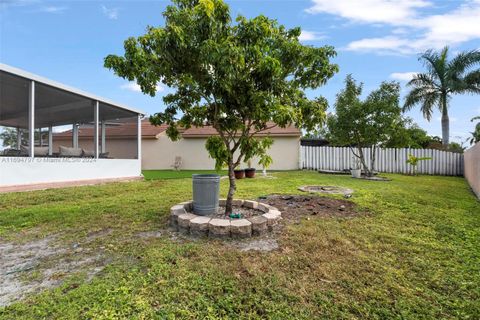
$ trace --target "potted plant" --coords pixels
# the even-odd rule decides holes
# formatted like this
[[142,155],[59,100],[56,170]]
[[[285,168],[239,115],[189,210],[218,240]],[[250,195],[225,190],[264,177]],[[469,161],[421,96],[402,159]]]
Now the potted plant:
[[248,178],[254,178],[256,170],[257,169],[253,168],[252,169],[251,160],[247,160],[249,161],[247,162],[248,166],[245,170],[245,176]]
[[417,157],[412,154],[409,154],[406,163],[407,163],[411,166],[410,169],[410,174],[416,176],[417,174],[417,166],[420,161],[429,160],[433,159],[430,157]]
[[354,167],[350,169],[352,177],[355,178],[361,178],[361,164],[359,159],[355,157],[351,158],[353,159]]
[[236,168],[234,171],[235,178],[237,179],[241,179],[245,178],[245,170],[243,169]]

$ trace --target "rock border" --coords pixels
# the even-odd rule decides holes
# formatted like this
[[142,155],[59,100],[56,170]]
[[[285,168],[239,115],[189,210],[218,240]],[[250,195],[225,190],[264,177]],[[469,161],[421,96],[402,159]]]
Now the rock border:
[[[206,237],[218,239],[240,239],[249,238],[253,236],[261,236],[274,229],[281,219],[281,212],[276,208],[267,204],[249,200],[233,199],[233,206],[240,206],[261,211],[263,214],[244,219],[221,219],[193,214],[193,200],[180,203],[171,207],[170,212],[170,226],[182,234],[198,237]],[[219,206],[225,206],[226,199],[219,199]]]

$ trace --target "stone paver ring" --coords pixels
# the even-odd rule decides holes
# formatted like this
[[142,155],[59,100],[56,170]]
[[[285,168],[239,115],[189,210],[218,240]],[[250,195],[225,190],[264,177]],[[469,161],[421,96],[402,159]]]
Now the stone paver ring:
[[[237,207],[242,207],[254,210],[258,210],[259,214],[248,218],[238,219],[231,219],[197,215],[193,213],[193,201],[186,201],[171,207],[170,214],[170,222],[172,227],[180,233],[200,237],[218,238],[222,239],[229,238],[249,238],[253,236],[260,236],[272,230],[281,218],[281,213],[278,209],[267,204],[261,203],[255,201],[235,199],[232,204]],[[222,198],[219,202],[220,207],[224,207],[226,200]]]

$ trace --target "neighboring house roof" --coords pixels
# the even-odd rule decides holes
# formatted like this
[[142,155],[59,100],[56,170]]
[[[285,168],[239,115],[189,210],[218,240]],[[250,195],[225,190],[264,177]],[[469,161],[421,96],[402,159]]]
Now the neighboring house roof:
[[308,138],[302,138],[301,141],[301,145],[304,146],[327,146],[329,145],[329,141],[325,139],[317,138],[312,139]]
[[[272,122],[268,122],[267,127],[273,126],[272,128],[262,131],[256,134],[256,136],[301,136],[301,131],[297,128],[293,126],[289,126],[285,128],[278,127],[273,125],[276,125]],[[213,135],[217,135],[219,133],[211,126],[206,126],[204,127],[193,127],[182,132],[182,136],[185,138],[192,137],[208,137]]]
[[[114,126],[107,126],[106,131],[106,136],[109,138],[132,138],[136,137],[137,129],[136,123],[132,122],[130,123],[125,123]],[[301,131],[293,126],[282,128],[276,126],[260,132],[255,136],[301,136]],[[218,134],[214,128],[210,126],[203,127],[193,127],[182,131],[182,138],[195,138],[206,137]],[[155,138],[167,129],[169,125],[163,124],[157,127],[151,124],[147,118],[142,121],[142,138],[151,139]],[[79,127],[79,137],[93,137],[93,127]],[[54,134],[55,138],[64,139],[72,137],[72,129],[64,132]],[[269,127],[275,124],[273,123],[268,123]]]

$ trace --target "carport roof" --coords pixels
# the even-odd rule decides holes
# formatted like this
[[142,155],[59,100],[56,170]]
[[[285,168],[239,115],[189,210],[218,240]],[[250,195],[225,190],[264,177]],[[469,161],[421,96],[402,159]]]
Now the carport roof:
[[77,89],[5,64],[0,63],[0,103],[1,107],[0,118],[0,125],[11,126],[25,127],[25,112],[28,111],[28,86],[30,81],[35,81],[35,108],[36,112],[35,123],[35,127],[42,127],[45,125],[61,125],[67,123],[71,120],[81,123],[91,121],[93,114],[91,107],[94,100],[100,102],[100,117],[121,118],[131,114],[139,114],[143,116],[144,112],[93,94]]

